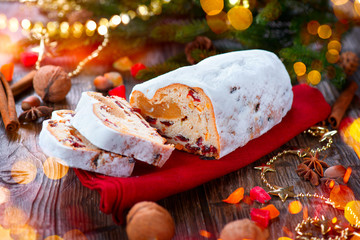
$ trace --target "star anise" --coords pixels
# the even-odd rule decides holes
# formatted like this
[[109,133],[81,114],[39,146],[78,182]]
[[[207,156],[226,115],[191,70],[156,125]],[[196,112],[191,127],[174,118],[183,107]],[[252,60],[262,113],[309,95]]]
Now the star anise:
[[38,107],[33,107],[30,109],[21,113],[19,117],[19,120],[21,123],[34,121],[42,117],[49,117],[53,110],[53,108],[45,106],[40,106]]
[[[324,172],[323,167],[327,168],[330,166],[324,161],[319,159],[318,156],[319,155],[317,151],[314,155],[310,153],[310,157],[305,157],[304,160],[306,160],[302,163],[306,165],[311,169],[312,169],[321,177],[323,177]],[[325,159],[325,158],[326,157],[322,158]]]
[[300,164],[299,164],[296,170],[296,173],[301,177],[308,181],[310,181],[311,184],[315,186],[319,185],[319,175],[317,174],[310,168],[306,165],[302,163]]

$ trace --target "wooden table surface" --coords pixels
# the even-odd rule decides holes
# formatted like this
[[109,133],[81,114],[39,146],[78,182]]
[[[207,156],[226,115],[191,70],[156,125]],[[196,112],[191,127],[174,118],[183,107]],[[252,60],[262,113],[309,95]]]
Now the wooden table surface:
[[[38,239],[43,239],[51,235],[63,236],[67,232],[74,229],[78,229],[89,239],[127,239],[124,225],[119,226],[114,223],[111,216],[103,213],[99,210],[100,197],[98,193],[83,187],[72,169],[62,178],[58,180],[51,180],[44,173],[42,165],[47,158],[42,152],[38,144],[38,138],[41,127],[41,123],[23,125],[17,134],[11,135],[5,133],[2,121],[0,121],[0,187],[10,190],[10,198],[3,200],[0,193],[0,240],[3,229],[13,225],[17,222],[25,223],[36,231]],[[278,152],[290,146],[308,147],[319,146],[318,140],[305,134],[300,134],[282,147],[246,167],[197,187],[191,190],[171,196],[158,202],[168,210],[175,220],[176,230],[175,239],[207,239],[199,234],[202,229],[212,234],[208,239],[217,239],[221,230],[226,223],[238,219],[250,217],[250,207],[261,208],[261,204],[255,203],[250,206],[244,203],[232,205],[224,203],[220,200],[227,198],[229,194],[239,187],[244,187],[247,194],[252,187],[257,186],[266,187],[261,181],[259,172],[253,169],[256,166],[263,164]],[[353,170],[348,186],[353,190],[356,198],[360,198],[360,168],[359,159],[355,152],[347,145],[343,141],[340,136],[336,134],[332,148],[319,155],[325,157],[330,166],[340,164]],[[295,172],[296,167],[300,162],[299,158],[294,156],[285,156],[276,166],[278,174],[268,174],[269,182],[283,186],[295,186],[295,193],[304,192],[327,194],[319,187],[312,187],[309,182],[302,181]],[[270,235],[269,239],[276,239],[283,236],[289,236],[283,231],[288,229],[295,235],[294,227],[304,218],[302,212],[295,215],[289,213],[287,208],[290,201],[295,199],[290,199],[283,203],[278,197],[273,197],[270,203],[275,205],[280,212],[280,216],[272,221],[269,227]],[[72,79],[73,86],[65,101],[51,106],[57,109],[74,109],[82,91],[94,90],[92,83],[94,75],[85,72]],[[14,163],[20,161],[31,162],[36,168],[35,179],[27,184],[19,184],[13,179],[11,170]],[[300,200],[308,209],[309,216],[319,213],[323,214],[330,218],[343,215],[343,211],[331,209],[320,201],[309,200]],[[343,50],[351,50],[360,55],[360,29],[356,28],[346,39],[343,45]],[[340,93],[325,80],[318,87],[331,105]],[[355,118],[360,117],[359,90],[346,115]],[[20,104],[23,99],[34,92],[30,90],[16,98],[17,112],[21,112]],[[14,77],[14,82],[29,70],[17,65]],[[128,94],[135,83],[128,75],[125,79]],[[352,78],[360,85],[360,70]],[[169,54],[168,49],[160,50]]]

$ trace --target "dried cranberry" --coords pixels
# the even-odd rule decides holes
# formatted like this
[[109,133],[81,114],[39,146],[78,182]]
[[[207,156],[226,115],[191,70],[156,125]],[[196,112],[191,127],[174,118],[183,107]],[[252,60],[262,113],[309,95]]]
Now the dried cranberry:
[[178,136],[174,137],[180,141],[186,142],[190,140],[189,139],[181,135],[176,135]]
[[71,144],[73,145],[72,146],[76,148],[83,148],[86,146],[81,144],[80,144],[76,142],[75,142]]
[[208,146],[204,146],[202,147],[202,151],[204,154],[209,153],[217,153],[217,149],[212,145]]
[[166,126],[170,126],[174,124],[174,122],[172,121],[159,121]]
[[200,150],[200,147],[195,146],[191,146],[188,142],[185,146],[185,148],[192,152],[196,152]]
[[196,143],[198,146],[202,146],[203,139],[201,138],[203,137],[199,137],[196,142]]
[[149,117],[151,116],[146,116],[145,120],[151,124],[156,124],[157,119],[155,118]]
[[48,122],[48,123],[50,127],[56,127],[57,126],[57,122],[51,121]]
[[140,115],[141,113],[141,109],[139,108],[134,108],[133,106],[132,111],[139,113]]
[[199,98],[194,96],[195,91],[192,89],[190,89],[188,93],[188,97],[190,95],[194,100],[195,101],[200,102],[200,99]]
[[182,122],[186,120],[187,120],[188,117],[186,116],[181,119]]

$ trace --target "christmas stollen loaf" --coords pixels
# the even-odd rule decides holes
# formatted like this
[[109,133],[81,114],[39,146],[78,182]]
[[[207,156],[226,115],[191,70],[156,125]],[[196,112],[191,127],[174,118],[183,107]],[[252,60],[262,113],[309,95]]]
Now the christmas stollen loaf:
[[157,128],[159,133],[178,149],[201,155],[206,158],[220,158],[228,154],[237,148],[243,146],[249,141],[263,134],[280,122],[292,106],[293,95],[290,78],[283,64],[275,54],[262,50],[247,50],[222,54],[207,58],[195,65],[180,68],[138,85],[134,87],[130,97],[130,103],[153,127]]
[[101,93],[93,92],[83,92],[75,111],[76,113],[71,122],[74,127],[94,145],[102,149],[119,154],[131,157],[155,166],[161,167],[170,156],[175,147],[170,144],[165,144],[166,140],[157,133],[157,131],[146,122],[140,114],[133,110],[129,104],[125,99],[115,96],[104,97]]
[[133,158],[124,156],[117,154],[104,151],[96,147],[92,144],[74,128],[71,126],[70,122],[76,112],[69,110],[59,110],[52,113],[52,118],[43,122],[42,130],[39,136],[39,144],[45,154],[53,157],[62,164],[72,167],[116,177],[126,177],[130,176],[133,170],[135,162]]

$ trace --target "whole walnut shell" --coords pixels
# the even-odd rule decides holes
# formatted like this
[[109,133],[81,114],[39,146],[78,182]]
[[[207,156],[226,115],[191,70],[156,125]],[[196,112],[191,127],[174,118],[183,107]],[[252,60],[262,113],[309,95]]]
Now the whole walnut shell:
[[37,94],[45,101],[54,102],[58,102],[64,100],[67,94],[71,88],[71,80],[67,73],[62,68],[58,66],[47,65],[40,68],[36,73],[33,80],[33,86]]
[[129,239],[132,240],[152,239],[163,240],[168,240],[172,239],[175,233],[175,227],[173,219],[167,210],[155,203],[151,202],[144,201],[136,204],[131,208],[126,218],[127,223],[126,230]]
[[245,218],[240,220],[233,221],[225,225],[220,234],[220,238],[223,240],[237,240],[241,239],[262,240],[266,240],[269,236],[269,234],[268,229],[263,230],[259,227],[257,226],[255,222],[254,222],[249,219]]

